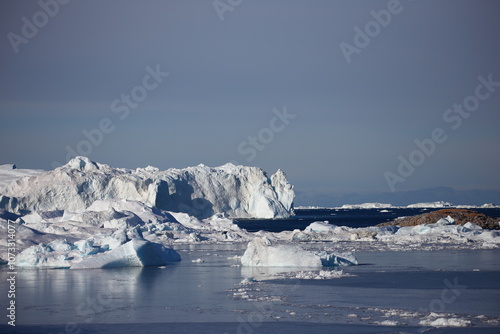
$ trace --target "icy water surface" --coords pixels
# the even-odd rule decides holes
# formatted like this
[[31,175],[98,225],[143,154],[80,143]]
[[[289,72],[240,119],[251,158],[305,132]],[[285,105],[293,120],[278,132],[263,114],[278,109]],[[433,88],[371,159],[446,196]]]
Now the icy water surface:
[[[303,230],[310,224],[315,221],[327,221],[332,225],[353,227],[353,228],[374,226],[375,225],[393,220],[399,217],[416,215],[442,209],[443,208],[398,208],[376,209],[326,209],[296,209],[294,217],[283,219],[237,219],[236,222],[239,226],[251,232],[255,232],[261,230],[273,232],[290,231],[297,229]],[[474,208],[474,210],[493,217],[500,217],[500,208]]]
[[[162,267],[85,270],[44,269],[19,271],[17,285],[17,325],[15,329],[1,325],[0,333],[239,333],[389,333],[398,332],[419,333],[429,329],[433,332],[494,333],[499,331],[500,285],[500,250],[381,252],[356,252],[360,266],[345,267],[337,279],[297,279],[297,269],[285,269],[274,270],[241,268],[236,257],[242,255],[245,245],[234,245],[185,245],[176,247],[183,258],[180,263]],[[431,322],[440,318],[466,323],[470,326],[450,331],[422,325],[421,321]],[[0,287],[2,296],[7,295],[7,287],[3,278]],[[319,272],[317,268],[301,268],[300,271]],[[7,273],[3,268],[2,277]]]

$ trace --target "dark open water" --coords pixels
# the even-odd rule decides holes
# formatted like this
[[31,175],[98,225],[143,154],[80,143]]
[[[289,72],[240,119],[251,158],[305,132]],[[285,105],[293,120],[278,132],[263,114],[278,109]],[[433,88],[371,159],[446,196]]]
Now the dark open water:
[[[291,231],[295,229],[303,230],[311,223],[317,221],[327,221],[331,224],[339,226],[360,227],[364,227],[373,226],[385,222],[393,220],[398,217],[415,215],[442,209],[440,208],[431,208],[427,209],[419,208],[408,209],[392,208],[387,209],[295,209],[295,216],[287,219],[239,219],[235,221],[240,227],[246,229],[250,232],[255,232],[261,230],[272,232],[279,232],[287,230]],[[495,217],[500,217],[500,209],[497,208],[473,209],[473,210]]]

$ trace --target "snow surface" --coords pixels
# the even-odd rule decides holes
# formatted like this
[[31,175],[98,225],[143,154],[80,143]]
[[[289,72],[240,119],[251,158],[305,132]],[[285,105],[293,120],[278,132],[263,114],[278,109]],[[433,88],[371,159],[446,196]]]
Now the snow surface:
[[136,238],[129,240],[124,236],[123,240],[116,239],[116,244],[114,248],[108,251],[108,244],[100,246],[94,246],[93,240],[80,240],[73,243],[67,242],[66,239],[55,240],[47,244],[42,243],[30,247],[18,254],[16,265],[20,267],[52,267],[78,269],[122,267],[132,267],[162,265],[172,262],[176,262],[181,260],[180,256],[175,250],[157,243],[153,243],[143,239]]
[[358,260],[351,254],[338,254],[326,251],[308,251],[299,246],[293,245],[277,245],[267,238],[262,238],[256,238],[249,243],[245,252],[241,258],[241,262],[243,266],[254,266],[258,267],[262,266],[267,267],[310,267],[333,266],[339,266],[356,265]]
[[379,203],[375,202],[376,203],[372,203],[352,204],[346,204],[340,207],[342,209],[365,209],[384,208],[389,208],[393,207],[392,204],[383,203]]
[[71,269],[107,268],[116,267],[130,267],[153,266],[161,266],[173,262],[177,262],[181,260],[180,256],[176,251],[171,248],[166,247],[160,244],[154,243],[141,239],[132,239],[132,240],[110,251],[103,254],[99,254],[83,257],[81,261],[72,265]]
[[453,204],[452,204],[448,202],[440,201],[436,201],[438,202],[428,202],[418,203],[412,204],[407,206],[407,208],[446,208],[453,207]]
[[423,326],[440,327],[467,327],[471,325],[471,321],[457,317],[444,317],[437,313],[431,313],[418,323]]
[[24,177],[28,177],[38,175],[44,172],[43,170],[23,169],[19,169],[13,164],[6,164],[4,165],[0,165],[0,193],[2,193],[1,189],[5,187],[13,181]]
[[229,164],[213,168],[202,165],[180,169],[170,169],[163,171],[150,166],[133,170],[117,168],[91,161],[85,157],[76,157],[63,166],[47,172],[32,172],[33,176],[25,177],[23,173],[12,176],[10,171],[0,173],[5,176],[4,183],[14,180],[6,186],[0,189],[0,193],[4,196],[0,201],[4,209],[12,212],[66,210],[74,212],[82,212],[98,200],[111,199],[123,199],[139,201],[149,206],[164,210],[187,213],[198,218],[206,218],[216,214],[223,214],[230,217],[276,218],[291,216],[294,196],[293,187],[289,184],[284,173],[280,169],[270,177],[261,169],[256,167],[237,166]]

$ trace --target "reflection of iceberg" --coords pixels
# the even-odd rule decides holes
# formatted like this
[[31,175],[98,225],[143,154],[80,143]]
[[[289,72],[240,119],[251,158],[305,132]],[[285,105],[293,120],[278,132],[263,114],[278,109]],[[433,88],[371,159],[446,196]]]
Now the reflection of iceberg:
[[311,267],[334,266],[341,266],[356,265],[358,260],[351,254],[337,254],[332,252],[322,251],[308,251],[299,246],[291,245],[273,245],[271,241],[267,238],[256,238],[248,244],[247,248],[241,259],[242,266],[271,267]]

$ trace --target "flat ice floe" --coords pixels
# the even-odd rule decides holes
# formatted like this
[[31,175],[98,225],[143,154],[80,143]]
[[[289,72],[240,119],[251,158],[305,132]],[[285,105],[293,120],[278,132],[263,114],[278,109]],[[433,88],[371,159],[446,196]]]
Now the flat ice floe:
[[249,243],[245,252],[241,258],[241,262],[243,266],[268,267],[311,267],[334,266],[341,266],[356,265],[358,260],[351,254],[341,254],[325,251],[314,251],[306,250],[299,246],[295,245],[276,245],[267,238],[262,238],[256,238]]

